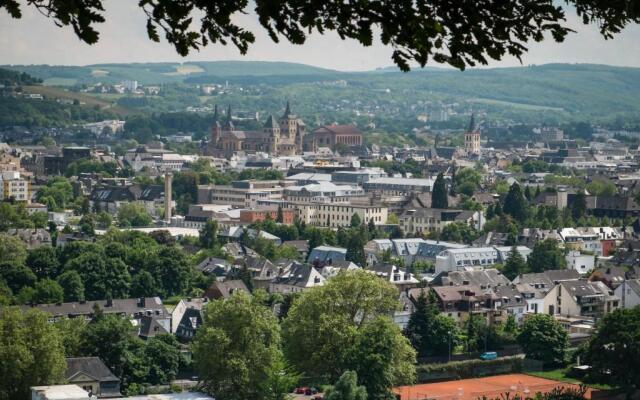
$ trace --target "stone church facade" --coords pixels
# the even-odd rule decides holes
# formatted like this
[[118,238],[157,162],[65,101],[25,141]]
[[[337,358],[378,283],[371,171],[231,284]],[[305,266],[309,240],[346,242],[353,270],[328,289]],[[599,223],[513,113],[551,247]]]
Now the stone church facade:
[[267,119],[261,131],[246,131],[236,129],[231,118],[231,107],[228,108],[225,121],[221,124],[219,118],[217,105],[214,114],[214,120],[212,124],[208,149],[208,154],[229,156],[236,152],[265,152],[275,156],[289,156],[303,153],[304,136],[306,131],[305,123],[291,112],[289,102],[287,102],[285,113],[277,120],[271,114]]

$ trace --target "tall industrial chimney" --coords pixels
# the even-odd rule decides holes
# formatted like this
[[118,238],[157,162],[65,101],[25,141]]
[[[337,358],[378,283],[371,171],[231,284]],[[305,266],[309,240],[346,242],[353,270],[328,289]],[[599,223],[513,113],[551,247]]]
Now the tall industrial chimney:
[[171,172],[166,172],[165,175],[165,220],[169,225],[171,221],[171,217],[172,189],[172,176]]

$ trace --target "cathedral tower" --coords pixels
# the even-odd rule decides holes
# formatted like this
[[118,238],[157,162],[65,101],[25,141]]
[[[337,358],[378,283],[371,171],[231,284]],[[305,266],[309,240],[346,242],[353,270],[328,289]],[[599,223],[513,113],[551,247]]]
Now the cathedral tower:
[[263,131],[269,134],[269,153],[272,155],[277,155],[280,141],[281,131],[280,127],[273,116],[269,115],[263,127]]
[[465,149],[467,156],[474,155],[480,155],[481,150],[480,139],[480,133],[475,123],[475,117],[473,113],[471,116],[469,127],[464,137]]

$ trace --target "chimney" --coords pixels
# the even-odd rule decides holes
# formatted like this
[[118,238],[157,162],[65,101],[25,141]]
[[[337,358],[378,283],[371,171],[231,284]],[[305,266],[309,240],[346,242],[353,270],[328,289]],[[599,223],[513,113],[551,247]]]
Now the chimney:
[[142,297],[138,299],[138,307],[144,307],[146,306],[146,302],[144,297]]
[[165,175],[165,221],[169,224],[171,220],[171,213],[172,191],[172,174],[168,171]]
[[106,307],[112,307],[113,305],[113,300],[111,298],[107,298],[106,303]]

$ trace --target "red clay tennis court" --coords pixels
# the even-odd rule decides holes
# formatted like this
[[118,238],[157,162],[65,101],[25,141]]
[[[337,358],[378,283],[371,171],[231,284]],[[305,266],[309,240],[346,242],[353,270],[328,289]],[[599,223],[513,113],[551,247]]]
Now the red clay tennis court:
[[[400,394],[400,400],[475,400],[485,395],[490,399],[499,398],[506,393],[533,396],[536,392],[546,393],[558,387],[570,387],[577,388],[577,385],[521,374],[510,374],[487,377],[459,380],[399,387],[394,389],[395,394]],[[591,390],[587,390],[586,398],[591,398]]]

